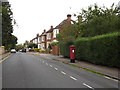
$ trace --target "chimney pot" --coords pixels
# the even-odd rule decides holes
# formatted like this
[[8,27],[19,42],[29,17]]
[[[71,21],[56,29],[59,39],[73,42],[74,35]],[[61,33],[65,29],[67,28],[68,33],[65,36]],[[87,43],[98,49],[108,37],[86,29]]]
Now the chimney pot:
[[51,29],[53,29],[53,26],[51,26]]
[[44,30],[44,34],[46,32],[45,28]]
[[67,17],[71,17],[71,14],[68,14]]
[[71,21],[71,14],[68,14],[67,16],[67,20],[70,21]]

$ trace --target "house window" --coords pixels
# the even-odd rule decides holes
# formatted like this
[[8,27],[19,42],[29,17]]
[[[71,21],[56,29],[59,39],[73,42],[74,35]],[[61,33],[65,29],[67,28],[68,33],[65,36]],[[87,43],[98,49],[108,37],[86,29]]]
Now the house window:
[[39,43],[38,46],[39,50],[41,47],[41,45]]
[[41,39],[39,36],[39,43],[41,42],[40,38]]
[[51,39],[51,33],[47,33],[47,38],[48,40]]
[[41,49],[45,49],[45,44],[43,42],[41,45]]
[[46,40],[45,39],[44,35],[43,37],[42,35],[42,41]]
[[37,43],[37,39],[35,39],[35,43]]
[[56,34],[59,34],[59,29],[56,29]]
[[49,47],[50,43],[51,42],[47,42],[47,49]]
[[56,38],[56,35],[59,34],[59,29],[54,29],[53,33],[53,37]]

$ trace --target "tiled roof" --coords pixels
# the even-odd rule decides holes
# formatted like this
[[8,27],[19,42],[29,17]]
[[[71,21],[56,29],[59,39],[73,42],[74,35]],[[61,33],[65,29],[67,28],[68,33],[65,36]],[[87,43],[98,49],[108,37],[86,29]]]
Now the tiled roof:
[[46,33],[48,33],[52,32],[54,28],[53,29],[49,29]]
[[64,25],[69,25],[73,23],[74,23],[76,22],[72,20],[68,21],[68,19],[64,19],[66,20],[63,20],[60,24],[55,27],[55,29],[59,29]]

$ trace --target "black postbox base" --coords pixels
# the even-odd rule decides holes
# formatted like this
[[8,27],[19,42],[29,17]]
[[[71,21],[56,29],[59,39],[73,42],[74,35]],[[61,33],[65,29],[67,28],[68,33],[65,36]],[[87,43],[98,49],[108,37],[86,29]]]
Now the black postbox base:
[[70,59],[70,63],[75,63],[75,59]]

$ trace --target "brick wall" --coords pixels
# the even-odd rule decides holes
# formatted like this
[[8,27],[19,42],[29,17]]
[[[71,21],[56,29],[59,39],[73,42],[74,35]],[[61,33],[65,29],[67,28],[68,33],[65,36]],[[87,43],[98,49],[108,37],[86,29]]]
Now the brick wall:
[[53,47],[52,45],[52,54],[54,55],[58,55],[59,57],[60,53],[59,50],[59,46],[58,45],[54,45]]
[[0,46],[0,55],[4,53],[5,53],[4,47]]

